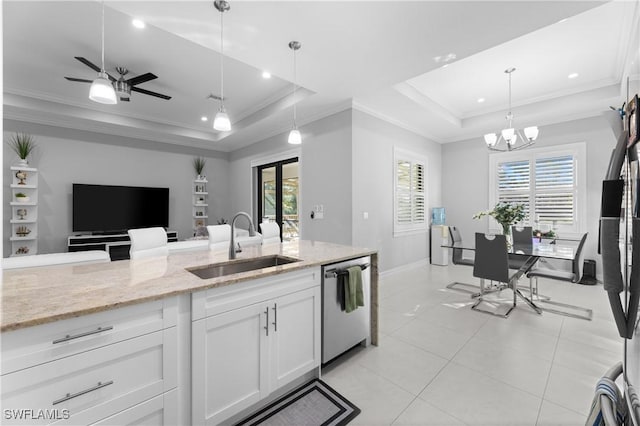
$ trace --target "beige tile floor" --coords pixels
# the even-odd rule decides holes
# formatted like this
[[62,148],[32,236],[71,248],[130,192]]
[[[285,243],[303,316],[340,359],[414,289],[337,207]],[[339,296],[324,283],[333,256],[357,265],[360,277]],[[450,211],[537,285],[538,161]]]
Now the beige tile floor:
[[[446,285],[453,281],[476,283],[470,267],[426,265],[382,275],[380,287],[380,346],[353,349],[324,368],[322,378],[360,408],[363,412],[351,423],[366,425],[584,425],[597,381],[608,368],[622,358],[622,341],[617,335],[602,285],[588,286],[540,280],[541,292],[557,300],[588,307],[594,310],[594,320],[587,321],[546,313],[539,316],[521,302],[507,320],[470,310],[471,301],[467,293],[445,289]],[[512,293],[507,290],[501,296],[509,299]]]

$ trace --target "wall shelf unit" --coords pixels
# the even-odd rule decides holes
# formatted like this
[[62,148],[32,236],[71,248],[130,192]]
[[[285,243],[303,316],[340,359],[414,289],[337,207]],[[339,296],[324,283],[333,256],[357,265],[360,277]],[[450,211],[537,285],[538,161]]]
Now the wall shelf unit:
[[196,230],[200,227],[206,226],[208,223],[208,216],[207,212],[208,208],[208,201],[207,180],[202,178],[193,180],[192,189],[192,211],[193,221],[194,237],[196,234]]
[[[12,179],[10,184],[11,196],[10,206],[11,210],[10,222],[11,228],[11,233],[9,239],[11,243],[11,256],[21,256],[37,254],[38,223],[38,168],[13,166],[11,168]],[[23,194],[26,198],[17,196]]]

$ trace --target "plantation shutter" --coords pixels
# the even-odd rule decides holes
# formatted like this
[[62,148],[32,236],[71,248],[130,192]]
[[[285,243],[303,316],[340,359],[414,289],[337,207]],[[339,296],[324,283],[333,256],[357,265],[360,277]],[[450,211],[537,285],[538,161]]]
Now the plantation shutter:
[[[573,154],[553,157],[540,157],[533,159],[503,162],[497,164],[497,202],[518,203],[525,205],[525,222],[532,223],[537,222],[572,226],[575,220],[576,190],[575,159]],[[533,205],[533,217],[531,213]]]
[[513,204],[524,204],[525,208],[525,221],[529,221],[530,209],[531,182],[530,163],[527,159],[523,161],[516,161],[499,163],[498,168],[498,202],[503,202]]
[[535,173],[536,188],[535,199],[536,212],[539,221],[544,222],[550,222],[558,224],[572,224],[574,220],[574,185],[575,179],[574,160],[572,155],[549,158],[536,158]]
[[396,192],[397,204],[396,219],[399,224],[412,224],[412,199],[411,188],[412,184],[411,173],[411,163],[400,159],[397,163],[397,175]]
[[418,155],[407,152],[400,149],[394,149],[394,170],[395,174],[394,191],[394,220],[394,234],[400,234],[427,230],[426,162]]

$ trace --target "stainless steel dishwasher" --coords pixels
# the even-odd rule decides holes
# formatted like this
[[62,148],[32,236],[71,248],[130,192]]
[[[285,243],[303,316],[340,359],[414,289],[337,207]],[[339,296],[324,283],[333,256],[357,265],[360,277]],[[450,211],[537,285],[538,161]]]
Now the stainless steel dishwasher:
[[[326,363],[359,343],[370,344],[370,259],[369,256],[323,266],[322,277],[322,364]],[[337,291],[338,280],[337,275],[341,272],[346,272],[347,268],[357,265],[361,267],[362,273],[364,300],[364,305],[349,313],[342,310]]]

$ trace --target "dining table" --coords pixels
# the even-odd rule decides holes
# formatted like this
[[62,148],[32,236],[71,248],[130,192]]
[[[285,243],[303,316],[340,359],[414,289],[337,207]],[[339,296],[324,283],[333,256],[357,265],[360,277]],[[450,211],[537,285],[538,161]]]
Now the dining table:
[[[512,286],[507,283],[500,283],[491,290],[487,291],[484,290],[484,279],[481,279],[481,293],[472,293],[472,298],[479,297],[483,294],[499,291],[506,288],[511,288],[518,297],[519,297],[537,313],[541,315],[542,309],[533,301],[534,291],[530,283],[528,287],[529,294],[528,298],[520,289],[523,287],[517,286],[518,280],[529,272],[539,261],[549,259],[568,261],[573,261],[577,251],[579,240],[568,238],[556,238],[550,239],[533,237],[530,244],[523,243],[517,244],[512,244],[508,246],[508,254],[512,257],[523,261],[518,262],[519,267],[516,273],[516,279],[512,282],[517,283]],[[459,249],[467,251],[476,251],[473,242],[461,241],[459,242],[442,244],[441,247],[452,249]],[[546,300],[551,299],[546,296],[537,295],[539,299],[541,296]]]

